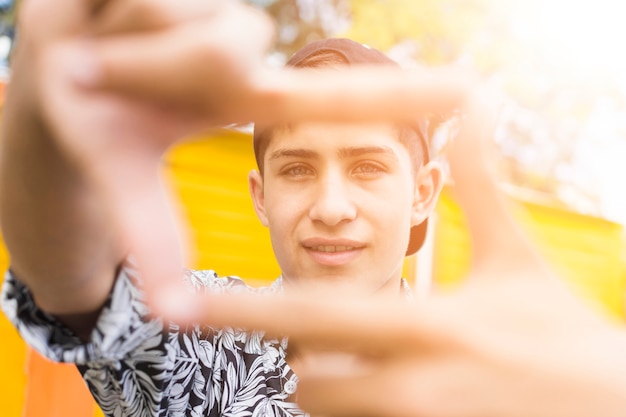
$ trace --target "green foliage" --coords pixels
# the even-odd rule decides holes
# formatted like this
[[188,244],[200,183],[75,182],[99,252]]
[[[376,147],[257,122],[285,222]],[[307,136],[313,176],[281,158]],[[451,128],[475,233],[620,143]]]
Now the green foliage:
[[434,64],[450,63],[457,59],[463,51],[464,42],[484,24],[486,0],[391,0],[387,1],[373,0],[351,0],[352,24],[345,36],[364,42],[383,50],[388,50],[395,45],[408,41],[415,42],[418,52],[414,58],[423,63]]

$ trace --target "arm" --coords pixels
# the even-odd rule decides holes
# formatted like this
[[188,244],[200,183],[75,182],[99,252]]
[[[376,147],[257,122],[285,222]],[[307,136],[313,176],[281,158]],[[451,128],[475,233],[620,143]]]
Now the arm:
[[13,72],[3,112],[3,137],[0,155],[0,218],[4,238],[11,257],[11,268],[16,277],[28,286],[39,306],[46,311],[57,315],[79,334],[84,335],[94,323],[95,315],[106,298],[113,282],[116,268],[124,256],[120,241],[111,223],[111,214],[103,203],[101,195],[79,167],[59,146],[44,117],[41,103],[45,98],[40,87],[41,74],[38,70],[41,59],[40,50],[44,47],[33,33],[40,11],[25,9],[24,23],[21,27],[20,40],[13,63]]

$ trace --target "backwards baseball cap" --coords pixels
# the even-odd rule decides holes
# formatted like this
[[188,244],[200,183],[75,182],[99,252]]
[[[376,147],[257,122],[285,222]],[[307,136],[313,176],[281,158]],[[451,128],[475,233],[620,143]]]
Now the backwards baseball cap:
[[[286,67],[310,67],[309,61],[317,55],[335,55],[344,59],[346,65],[383,65],[398,66],[398,64],[383,53],[366,45],[344,38],[331,38],[311,42],[296,52],[286,63]],[[426,219],[420,224],[411,228],[409,244],[406,253],[406,257],[415,253],[422,247],[425,240],[428,220]],[[415,131],[420,141],[424,163],[429,162],[429,149],[425,121],[416,120],[410,127]],[[259,152],[259,145],[266,132],[264,128],[255,125],[254,134],[254,146],[255,152]]]

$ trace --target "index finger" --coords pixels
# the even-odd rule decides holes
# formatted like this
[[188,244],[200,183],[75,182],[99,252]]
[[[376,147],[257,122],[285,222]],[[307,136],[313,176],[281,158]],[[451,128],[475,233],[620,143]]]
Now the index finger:
[[273,335],[288,335],[290,339],[312,348],[322,350],[338,350],[369,354],[381,354],[406,350],[410,354],[440,352],[456,344],[450,333],[440,331],[447,328],[444,316],[433,314],[425,308],[409,303],[388,302],[371,298],[364,299],[358,298],[314,297],[304,294],[290,292],[288,296],[233,295],[206,296],[193,307],[195,314],[201,317],[201,321],[214,326],[231,326],[249,329],[262,329]]
[[[93,78],[81,85],[140,97],[144,99],[181,105],[201,116],[209,123],[229,122],[246,122],[277,123],[306,121],[340,122],[384,121],[413,122],[422,115],[432,113],[446,113],[463,106],[473,81],[461,72],[442,70],[409,70],[375,67],[318,69],[314,71],[287,69],[269,69],[260,65],[260,61],[237,62],[231,52],[218,48],[202,51],[210,45],[180,47],[182,39],[160,34],[154,34],[94,43],[90,56],[100,69],[97,79]],[[158,51],[150,47],[156,42],[162,46]],[[244,43],[242,39],[232,39],[233,45]],[[212,63],[208,66],[205,59],[212,56]]]

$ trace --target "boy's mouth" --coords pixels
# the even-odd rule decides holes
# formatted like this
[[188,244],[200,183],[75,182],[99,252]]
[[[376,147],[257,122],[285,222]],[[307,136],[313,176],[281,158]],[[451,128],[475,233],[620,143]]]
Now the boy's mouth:
[[351,251],[355,249],[353,246],[343,246],[323,245],[319,245],[321,246],[317,246],[309,248],[309,249],[320,252],[327,252],[331,253],[334,252],[338,252]]
[[313,261],[320,265],[331,266],[338,266],[345,265],[352,262],[357,259],[366,245],[361,242],[348,239],[309,238],[303,241],[302,244]]

